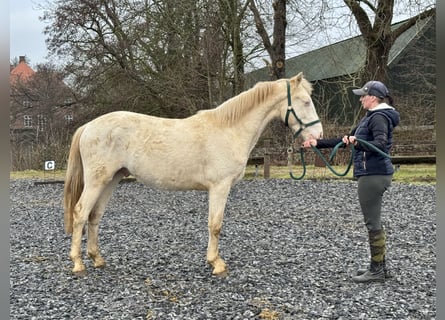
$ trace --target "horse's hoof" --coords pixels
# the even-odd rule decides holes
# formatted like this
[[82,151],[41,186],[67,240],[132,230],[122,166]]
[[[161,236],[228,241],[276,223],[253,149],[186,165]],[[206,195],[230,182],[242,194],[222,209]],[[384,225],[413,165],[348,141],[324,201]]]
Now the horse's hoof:
[[81,274],[86,273],[86,268],[84,264],[83,263],[81,264],[75,264],[72,270],[72,273],[77,274]]
[[81,271],[74,273],[74,276],[80,278],[86,277],[87,276],[87,272],[88,271],[84,270],[82,271]]
[[88,274],[87,273],[86,269],[85,269],[78,271],[74,271],[74,270],[73,268],[72,272],[74,276],[79,277],[84,277]]
[[214,268],[212,274],[219,277],[226,277],[228,275],[228,271],[227,266],[223,263],[219,263],[221,264],[217,264]]
[[100,263],[95,263],[94,266],[96,268],[104,268],[106,265],[106,263],[104,262]]
[[224,278],[228,276],[228,271],[226,268],[224,271],[220,272],[215,272],[215,269],[212,274],[217,277],[220,278]]
[[105,267],[106,263],[104,259],[100,258],[102,259],[96,259],[94,262],[94,267],[97,268],[101,268]]

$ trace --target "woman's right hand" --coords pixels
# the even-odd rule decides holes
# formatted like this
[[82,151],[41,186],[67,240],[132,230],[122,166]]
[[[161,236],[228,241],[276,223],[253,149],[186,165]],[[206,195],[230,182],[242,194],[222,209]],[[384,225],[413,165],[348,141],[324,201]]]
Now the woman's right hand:
[[353,145],[357,145],[357,141],[355,136],[351,136],[345,135],[342,139],[343,143],[346,143],[344,144],[349,145],[351,142]]

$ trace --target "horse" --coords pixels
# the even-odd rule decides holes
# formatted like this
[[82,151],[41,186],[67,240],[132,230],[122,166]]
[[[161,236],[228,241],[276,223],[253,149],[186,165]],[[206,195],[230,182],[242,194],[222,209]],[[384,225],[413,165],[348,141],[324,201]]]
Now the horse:
[[219,252],[218,244],[227,199],[232,186],[243,178],[249,155],[267,125],[272,119],[279,118],[293,131],[295,138],[300,135],[305,139],[322,137],[323,130],[311,98],[312,84],[300,73],[292,78],[258,82],[251,88],[227,100],[216,108],[201,110],[186,118],[178,119],[157,117],[126,111],[116,111],[104,114],[79,127],[72,136],[64,184],[64,229],[67,234],[71,234],[71,247],[69,255],[74,265],[72,270],[74,274],[87,273],[81,254],[81,239],[85,232],[87,237],[87,253],[95,268],[104,267],[106,263],[99,250],[98,241],[99,222],[115,188],[122,179],[130,175],[146,185],[165,190],[200,190],[208,192],[208,243],[206,259],[213,269],[212,275],[226,275],[227,267]]

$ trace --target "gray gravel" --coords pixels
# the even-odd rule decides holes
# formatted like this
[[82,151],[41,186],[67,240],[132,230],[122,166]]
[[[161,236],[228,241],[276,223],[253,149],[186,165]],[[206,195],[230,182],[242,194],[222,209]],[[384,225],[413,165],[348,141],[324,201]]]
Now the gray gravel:
[[242,181],[233,188],[229,197],[220,243],[220,252],[230,268],[226,278],[213,277],[205,260],[207,243],[207,194],[203,192],[171,192],[155,190],[136,182],[119,184],[101,222],[100,243],[107,267],[95,270],[86,258],[88,274],[81,278],[71,274],[71,262],[68,257],[70,238],[63,233],[62,184],[35,185],[35,181],[17,180],[10,181],[10,319],[380,319],[436,319],[436,221],[435,186],[394,184],[386,194],[384,208],[385,225],[388,236],[388,261],[394,276],[383,283],[355,284],[349,278],[354,269],[368,264],[367,236],[358,205],[355,182],[319,182],[269,179]]

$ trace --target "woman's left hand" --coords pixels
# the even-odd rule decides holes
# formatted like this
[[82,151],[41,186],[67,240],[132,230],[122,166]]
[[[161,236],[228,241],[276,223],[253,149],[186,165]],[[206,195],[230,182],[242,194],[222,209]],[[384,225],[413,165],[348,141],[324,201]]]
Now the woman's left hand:
[[302,146],[306,148],[311,148],[313,146],[315,147],[317,144],[317,140],[312,138],[310,139],[309,139],[303,142]]

